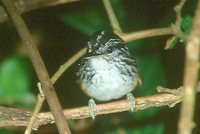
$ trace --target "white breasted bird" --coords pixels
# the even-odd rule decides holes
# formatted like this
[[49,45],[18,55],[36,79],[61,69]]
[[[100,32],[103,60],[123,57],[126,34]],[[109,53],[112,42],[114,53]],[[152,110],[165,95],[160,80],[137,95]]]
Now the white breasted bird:
[[130,53],[127,47],[122,39],[117,35],[111,32],[104,31],[100,31],[93,34],[88,42],[87,47],[87,52],[85,56],[81,60],[77,74],[78,78],[78,82],[80,86],[84,93],[90,97],[89,104],[90,114],[93,119],[95,118],[95,103],[94,99],[98,101],[108,101],[122,97],[126,95],[132,106],[131,110],[133,111],[135,107],[136,103],[134,98],[131,93],[140,82],[139,76],[137,72],[136,63],[133,57]]

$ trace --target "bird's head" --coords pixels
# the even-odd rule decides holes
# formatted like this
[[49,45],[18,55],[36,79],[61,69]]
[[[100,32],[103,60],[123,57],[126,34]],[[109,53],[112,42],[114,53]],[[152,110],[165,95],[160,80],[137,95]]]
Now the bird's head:
[[102,55],[113,55],[119,52],[127,51],[128,49],[125,45],[123,40],[117,35],[111,32],[104,31],[100,31],[93,34],[89,40],[87,45],[88,49],[87,53],[87,57]]

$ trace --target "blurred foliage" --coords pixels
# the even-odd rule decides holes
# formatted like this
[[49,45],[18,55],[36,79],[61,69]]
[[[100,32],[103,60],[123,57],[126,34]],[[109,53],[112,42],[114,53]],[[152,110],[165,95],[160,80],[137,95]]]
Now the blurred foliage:
[[[33,11],[23,16],[30,30],[39,32],[42,37],[39,48],[43,59],[51,76],[58,68],[62,64],[70,57],[79,50],[84,47],[89,37],[93,32],[101,30],[112,30],[106,11],[101,1],[84,0],[86,1],[77,2]],[[184,60],[184,45],[177,45],[182,44],[177,37],[172,44],[170,50],[164,50],[164,45],[168,37],[159,37],[134,41],[127,44],[131,52],[136,59],[139,72],[143,84],[134,91],[135,97],[157,94],[156,87],[159,85],[173,88],[179,87],[182,83],[182,79]],[[178,116],[178,109],[172,110],[160,108],[152,108],[132,113],[126,112],[102,116],[98,116],[93,126],[84,132],[77,132],[77,134],[91,133],[102,134],[157,134],[168,133],[172,134],[176,132]],[[120,24],[124,32],[128,32],[139,31],[143,29],[150,29],[160,27],[166,27],[175,22],[175,13],[173,9],[178,1],[170,0],[155,0],[151,1],[141,0],[111,0],[113,8],[116,14]],[[0,61],[4,61],[0,65],[0,98],[0,104],[15,107],[32,108],[35,101],[35,97],[31,92],[37,80],[33,79],[31,64],[28,59],[17,55],[13,55]],[[89,98],[82,93],[75,81],[75,76],[76,66],[72,66],[60,79],[55,85],[61,104],[67,107],[76,107],[86,105]],[[191,27],[194,8],[196,0],[192,1],[187,1],[183,11],[187,14],[183,19],[181,26],[183,31],[189,34]],[[9,34],[5,31],[4,24],[0,28],[0,34],[5,34],[6,37],[17,37],[16,33],[10,32]],[[14,47],[8,47],[4,45],[4,53]],[[48,105],[44,104],[44,110],[48,109]],[[2,40],[14,44],[16,42],[9,42],[8,38],[7,40]],[[0,41],[2,45],[6,43]],[[3,134],[4,130],[0,132]]]
[[132,134],[154,134],[152,133],[157,134],[162,134],[163,132],[164,127],[163,129],[163,123],[161,122],[158,123],[156,123],[144,125],[139,127],[135,127],[135,129],[129,128],[125,129],[121,128],[118,128],[106,131],[105,134],[119,134],[117,133],[121,134],[119,133]]
[[[14,133],[11,129],[7,128],[2,128],[1,126],[0,130],[0,134],[14,134]],[[0,122],[5,120],[6,119],[0,118]]]
[[[93,33],[102,29],[110,29],[111,31],[111,26],[110,28],[108,20],[105,20],[106,16],[105,11],[106,10],[101,7],[103,6],[96,6],[103,3],[97,1],[98,4],[94,7],[96,8],[91,8],[87,10],[80,11],[78,10],[74,10],[74,12],[67,13],[63,13],[63,15],[61,15],[61,19],[66,23],[77,29],[85,34],[90,35]],[[81,11],[81,15],[80,13]]]
[[0,133],[3,134],[13,134],[15,133],[11,130],[3,128],[0,128]]
[[[36,96],[31,93],[32,81],[32,68],[29,60],[23,56],[13,55],[4,60],[0,65],[0,105],[8,106],[9,107],[13,107],[32,110],[36,101]],[[13,134],[13,133],[12,129],[1,128],[0,131],[1,134]],[[0,120],[3,121],[4,119]]]
[[2,105],[6,105],[8,106],[21,108],[32,109],[36,100],[36,97],[30,92],[31,88],[32,81],[31,76],[32,78],[31,72],[31,68],[29,60],[25,58],[18,56],[13,56],[6,59],[5,60],[0,66],[0,104]]

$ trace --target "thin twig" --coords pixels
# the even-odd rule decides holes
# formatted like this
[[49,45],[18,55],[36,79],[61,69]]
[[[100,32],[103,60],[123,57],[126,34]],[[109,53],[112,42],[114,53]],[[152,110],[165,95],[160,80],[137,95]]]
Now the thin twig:
[[75,2],[80,1],[78,0],[33,0],[35,1],[31,0],[20,0],[14,3],[14,4],[16,8],[16,10],[18,10],[20,14],[24,12],[28,12],[36,9],[41,8],[52,6],[57,6],[55,5],[61,4]]
[[167,88],[165,88],[158,86],[157,89],[158,92],[161,93],[169,93],[175,95],[181,95],[182,91],[183,91],[183,87],[178,88],[176,89],[172,89],[174,90]]
[[174,8],[174,9],[176,13],[176,19],[175,24],[172,24],[171,26],[173,29],[175,34],[169,39],[167,41],[165,47],[165,49],[169,49],[171,45],[172,45],[175,40],[177,40],[177,36],[178,37],[184,40],[187,40],[187,37],[185,33],[181,30],[181,26],[182,16],[181,11],[186,1],[187,0],[178,0],[180,1]]
[[54,88],[51,83],[50,78],[47,72],[46,68],[38,50],[33,40],[29,31],[19,13],[18,13],[10,0],[2,0],[2,1],[6,8],[15,26],[27,49],[29,53],[29,55],[34,67],[40,81],[42,85],[44,93],[46,97],[48,103],[50,107],[50,109],[54,116],[58,130],[60,133],[61,134],[68,134],[72,133],[70,131],[67,123],[62,112],[62,109],[56,94]]
[[36,103],[34,111],[32,116],[31,117],[27,127],[24,134],[31,134],[32,129],[34,129],[34,127],[33,126],[37,118],[38,114],[40,111],[42,106],[45,99],[44,92],[43,94],[42,88],[40,83],[38,83],[38,86],[37,84],[40,93],[38,95],[37,103]]
[[186,1],[187,0],[179,0],[181,1],[177,4],[179,5],[176,5],[174,9],[176,13],[176,20],[175,24],[179,29],[181,25],[182,17],[181,12],[182,8],[184,5]]
[[[50,6],[56,6],[56,5],[68,3],[80,1],[81,0],[15,0],[14,2],[13,0],[13,5],[15,5],[16,9],[20,14],[32,11],[33,10],[42,8]],[[7,21],[9,18],[7,14],[3,8],[4,7],[0,6],[0,23]]]
[[69,59],[62,65],[60,67],[56,72],[51,79],[51,82],[54,84],[61,75],[73,64],[82,56],[85,54],[87,49],[85,48],[82,49],[78,52],[72,57]]
[[183,94],[184,94],[183,98],[183,102],[181,106],[181,110],[179,124],[178,134],[191,134],[194,127],[194,123],[193,120],[195,104],[196,92],[195,90],[198,85],[197,81],[198,81],[199,74],[199,70],[200,50],[200,38],[199,40],[200,34],[200,0],[198,0],[198,3],[197,8],[195,13],[195,17],[193,21],[193,28],[188,40],[186,48],[185,70],[184,73],[184,90]]
[[180,2],[176,5],[174,9],[176,13],[176,21],[174,25],[172,23],[173,30],[174,28],[174,33],[176,33],[176,35],[180,35],[178,37],[186,40],[186,36],[184,32],[181,30],[181,26],[182,16],[181,11],[186,1],[187,0],[180,0]]
[[159,36],[174,34],[173,29],[172,27],[169,27],[165,28],[158,28],[147,30],[134,32],[130,33],[123,34],[119,35],[127,42],[128,42],[144,38]]
[[103,3],[105,7],[107,14],[109,18],[109,20],[114,32],[117,33],[122,33],[122,30],[119,24],[119,22],[112,7],[110,0],[103,0]]

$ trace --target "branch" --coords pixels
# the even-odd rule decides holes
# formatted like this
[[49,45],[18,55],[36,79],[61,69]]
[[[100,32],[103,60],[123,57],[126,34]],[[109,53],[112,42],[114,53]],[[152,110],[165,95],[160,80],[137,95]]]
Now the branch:
[[103,0],[103,3],[107,13],[110,23],[114,32],[117,33],[122,33],[122,30],[119,24],[119,21],[118,21],[114,11],[111,4],[110,0]]
[[41,88],[41,83],[38,82],[37,87],[38,85],[39,92],[40,92],[37,97],[37,101],[33,112],[31,117],[27,126],[24,134],[31,134],[32,129],[35,122],[37,118],[37,116],[40,111],[42,106],[45,99],[45,98],[42,87]]
[[[172,25],[175,35],[168,39],[165,46],[165,49],[169,49],[175,40],[177,40],[177,37],[178,37],[185,40],[187,39],[187,37],[183,31],[181,29],[181,24],[182,18],[181,11],[186,1],[187,0],[180,0],[180,2],[176,5],[174,9],[176,13],[176,19],[175,24],[172,24]],[[176,36],[177,35],[178,35],[180,36]]]
[[58,130],[60,133],[61,134],[71,134],[67,123],[62,112],[62,109],[56,94],[53,86],[51,83],[50,78],[47,72],[46,68],[38,50],[28,29],[22,18],[18,12],[16,10],[11,1],[12,0],[2,0],[2,1],[6,8],[18,32],[24,43],[29,53],[30,58],[32,62],[38,77],[42,85],[44,93],[46,97],[48,103],[50,107],[50,109],[54,116]]
[[[164,93],[156,95],[143,97],[136,98],[136,102],[137,102],[136,108],[134,112],[145,109],[153,107],[157,107],[166,106],[173,107],[177,104],[182,101],[183,96],[182,92],[183,88],[181,87],[177,89],[170,89],[173,91],[169,93]],[[4,118],[6,120],[1,122],[0,123],[0,127],[5,126],[27,126],[32,114],[30,111],[25,111],[17,109],[4,107],[0,106],[0,117]],[[125,100],[120,100],[122,101],[118,101],[101,104],[97,104],[97,113],[95,114],[99,115],[115,113],[127,111],[130,111],[131,107],[129,101]],[[83,107],[68,109],[63,110],[66,119],[80,119],[89,118],[90,116],[88,106]],[[54,119],[52,114],[49,112],[44,112],[38,114],[36,123],[34,125],[34,129],[37,129],[40,125],[44,125],[50,123],[54,123]],[[158,87],[158,90],[162,90],[162,92],[168,92],[169,90],[168,88]],[[200,81],[197,89],[198,93],[200,90]],[[175,95],[173,94],[171,93],[175,93]]]
[[[13,3],[13,4],[16,8],[16,9],[19,13],[20,14],[24,13],[37,9],[46,7],[51,6],[55,6],[61,4],[74,2],[81,1],[79,0],[15,0]],[[2,23],[8,20],[9,18],[6,12],[2,6],[0,6],[0,23]]]
[[86,53],[86,48],[84,48],[82,49],[73,56],[62,65],[60,67],[56,72],[51,79],[51,81],[54,85],[55,83],[62,74],[73,64],[81,57]]
[[[141,97],[136,99],[137,104],[134,112],[152,107],[156,107],[167,106],[172,107],[176,104],[180,102],[182,100],[182,96],[181,94],[177,95],[175,95],[168,93],[162,93],[164,94],[160,94],[151,96]],[[8,108],[0,106],[0,117],[1,117],[7,120],[0,122],[0,127],[3,126],[27,126],[29,120],[31,116],[31,112],[27,111],[23,111],[18,109]],[[122,101],[108,102],[110,103],[98,104],[97,107],[97,115],[108,114],[126,111],[130,111],[131,107],[129,101],[125,100],[120,100]],[[69,109],[66,109],[63,111],[66,119],[81,119],[90,117],[88,106],[87,106],[82,107]],[[54,122],[54,118],[50,112],[39,113],[38,115],[36,123],[33,128],[36,128],[41,125]]]
[[174,34],[174,32],[173,27],[168,27],[166,28],[158,28],[147,30],[136,32],[128,33],[120,35],[126,42],[128,42],[144,38],[159,36]]
[[195,102],[196,94],[195,87],[198,86],[197,83],[199,75],[199,70],[200,50],[200,38],[199,40],[200,34],[200,0],[198,2],[197,8],[195,13],[195,17],[193,21],[193,28],[188,40],[186,48],[185,71],[184,69],[184,95],[183,102],[181,106],[181,112],[180,116],[178,133],[181,134],[191,134],[194,127],[193,117],[194,115]]
[[181,11],[186,1],[187,0],[180,0],[180,1],[177,6],[176,5],[174,9],[176,13],[176,20],[175,25],[179,28],[180,28],[182,19]]
[[181,24],[182,18],[181,11],[186,1],[187,0],[179,0],[180,2],[176,5],[174,9],[176,13],[176,20],[175,24],[172,24],[173,30],[174,28],[174,33],[176,33],[176,35],[180,35],[177,37],[179,37],[186,40],[186,35],[185,34],[181,29]]

